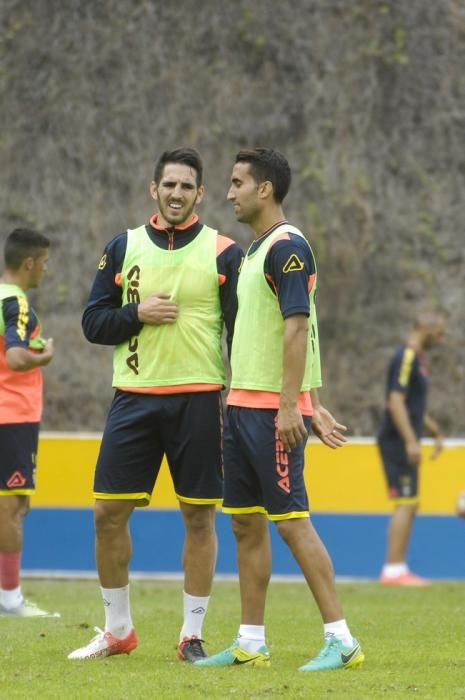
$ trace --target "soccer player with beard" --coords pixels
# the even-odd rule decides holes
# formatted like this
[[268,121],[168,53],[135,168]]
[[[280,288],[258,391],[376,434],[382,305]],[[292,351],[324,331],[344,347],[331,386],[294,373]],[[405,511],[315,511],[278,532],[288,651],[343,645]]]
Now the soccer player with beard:
[[202,163],[198,153],[190,147],[164,152],[157,163],[149,191],[159,207],[148,223],[116,236],[105,248],[83,317],[83,330],[89,342],[114,346],[113,385],[116,390],[104,431],[94,480],[96,543],[96,557],[105,614],[105,625],[89,643],[69,654],[69,659],[86,659],[130,652],[138,645],[130,611],[128,566],[132,547],[127,523],[135,507],[148,505],[165,454],[185,526],[184,559],[184,622],[179,636],[178,658],[191,662],[206,656],[202,644],[202,624],[208,606],[216,560],[215,508],[222,500],[222,393],[225,383],[221,341],[224,323],[230,348],[237,306],[236,285],[243,252],[235,242],[200,222],[194,208],[203,199]]
[[228,397],[228,420],[225,432],[224,468],[225,480],[223,512],[232,513],[232,523],[237,545],[241,601],[241,623],[234,643],[222,652],[195,662],[195,666],[270,665],[270,655],[266,644],[264,620],[266,596],[271,574],[271,553],[269,521],[273,522],[300,567],[321,614],[325,643],[320,652],[298,669],[305,672],[357,667],[364,661],[364,655],[358,642],[352,635],[343,614],[335,586],[332,562],[309,517],[309,505],[304,478],[305,447],[310,429],[329,447],[338,448],[345,443],[344,429],[319,402],[317,387],[321,385],[315,300],[317,272],[312,250],[302,233],[285,218],[282,203],[290,187],[291,173],[288,162],[282,154],[268,147],[239,151],[233,168],[228,196],[238,220],[250,226],[255,237],[245,256],[238,284],[238,310],[231,356],[231,387]]

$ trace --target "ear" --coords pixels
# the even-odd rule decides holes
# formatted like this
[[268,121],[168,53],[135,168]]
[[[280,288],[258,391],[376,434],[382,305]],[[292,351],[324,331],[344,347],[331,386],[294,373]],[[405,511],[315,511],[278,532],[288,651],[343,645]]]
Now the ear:
[[196,200],[196,204],[200,203],[201,202],[203,198],[205,193],[205,189],[203,185],[202,185],[198,188]]
[[153,200],[158,201],[158,192],[157,183],[154,181],[152,181],[149,188],[150,194]]
[[26,258],[23,261],[23,266],[26,271],[30,271],[34,266],[34,258],[31,256]]
[[273,196],[273,186],[271,182],[272,181],[264,181],[258,185],[258,194],[259,198],[264,199],[266,199]]

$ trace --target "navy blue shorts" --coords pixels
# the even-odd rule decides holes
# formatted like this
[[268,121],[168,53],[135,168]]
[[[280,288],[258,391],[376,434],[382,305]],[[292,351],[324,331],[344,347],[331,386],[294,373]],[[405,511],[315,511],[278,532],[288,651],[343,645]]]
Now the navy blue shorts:
[[416,501],[418,496],[419,476],[418,465],[412,465],[408,460],[404,444],[402,440],[387,440],[382,438],[378,438],[378,444],[383,464],[388,490],[389,498],[396,500],[411,500]]
[[164,455],[166,455],[176,495],[180,501],[196,504],[212,504],[221,503],[223,490],[222,467],[222,448],[223,414],[221,395],[219,391],[165,395],[157,395],[134,393],[117,390],[112,403],[105,427],[96,468],[94,483],[94,496],[98,498],[137,499],[142,506],[149,503]]
[[[277,410],[248,408],[233,406],[228,406],[224,440],[224,496],[223,511],[232,514],[265,513],[271,521],[309,516],[309,507],[303,473],[305,444],[302,444],[288,453],[284,451],[276,426]],[[303,416],[305,427],[310,431],[311,417]]]
[[39,423],[21,423],[17,424],[0,424],[0,495],[31,495],[35,489],[35,474],[39,432]]

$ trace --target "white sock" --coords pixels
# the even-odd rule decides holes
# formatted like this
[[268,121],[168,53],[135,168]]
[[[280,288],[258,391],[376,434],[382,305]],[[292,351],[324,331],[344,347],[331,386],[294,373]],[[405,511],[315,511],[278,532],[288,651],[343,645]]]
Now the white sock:
[[391,564],[386,564],[383,566],[382,575],[391,578],[400,576],[408,573],[408,566],[404,561],[399,563]]
[[193,596],[183,591],[183,603],[184,619],[182,628],[180,634],[180,641],[187,637],[195,636],[200,639],[202,638],[202,626],[208,607],[210,596]]
[[241,624],[239,628],[238,637],[239,647],[244,650],[253,653],[257,651],[261,647],[265,645],[265,629],[264,625],[243,625]]
[[129,602],[129,584],[120,588],[101,588],[102,595],[105,613],[105,631],[111,632],[115,636],[119,638],[123,638],[127,636],[133,628],[133,623],[131,618]]
[[351,634],[345,619],[340,620],[324,624],[324,633],[325,639],[331,636],[335,637],[339,640],[346,646],[353,646],[353,638]]
[[0,605],[6,609],[10,610],[19,606],[24,602],[24,600],[20,585],[16,589],[8,590],[0,589]]

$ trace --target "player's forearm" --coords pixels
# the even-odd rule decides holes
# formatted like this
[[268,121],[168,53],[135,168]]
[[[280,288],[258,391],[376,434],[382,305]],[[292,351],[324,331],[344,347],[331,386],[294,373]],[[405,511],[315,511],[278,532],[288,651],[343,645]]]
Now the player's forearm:
[[321,404],[318,391],[316,388],[312,388],[310,391],[312,406],[316,409],[318,410],[320,408]]
[[429,435],[436,438],[442,436],[441,431],[438,424],[430,415],[426,414],[424,417],[424,422],[423,422],[425,430]]
[[137,304],[128,304],[120,308],[89,306],[85,309],[82,319],[82,326],[84,334],[87,340],[92,343],[104,345],[117,345],[128,340],[139,333],[143,325],[139,320],[137,316]]
[[398,392],[391,392],[388,399],[388,409],[395,426],[403,439],[405,443],[417,441],[418,439],[411,423],[405,403],[404,396]]
[[283,351],[283,375],[280,399],[280,406],[283,407],[296,405],[300,393],[305,372],[308,334],[308,321],[305,316],[297,315],[285,319],[284,326]]

